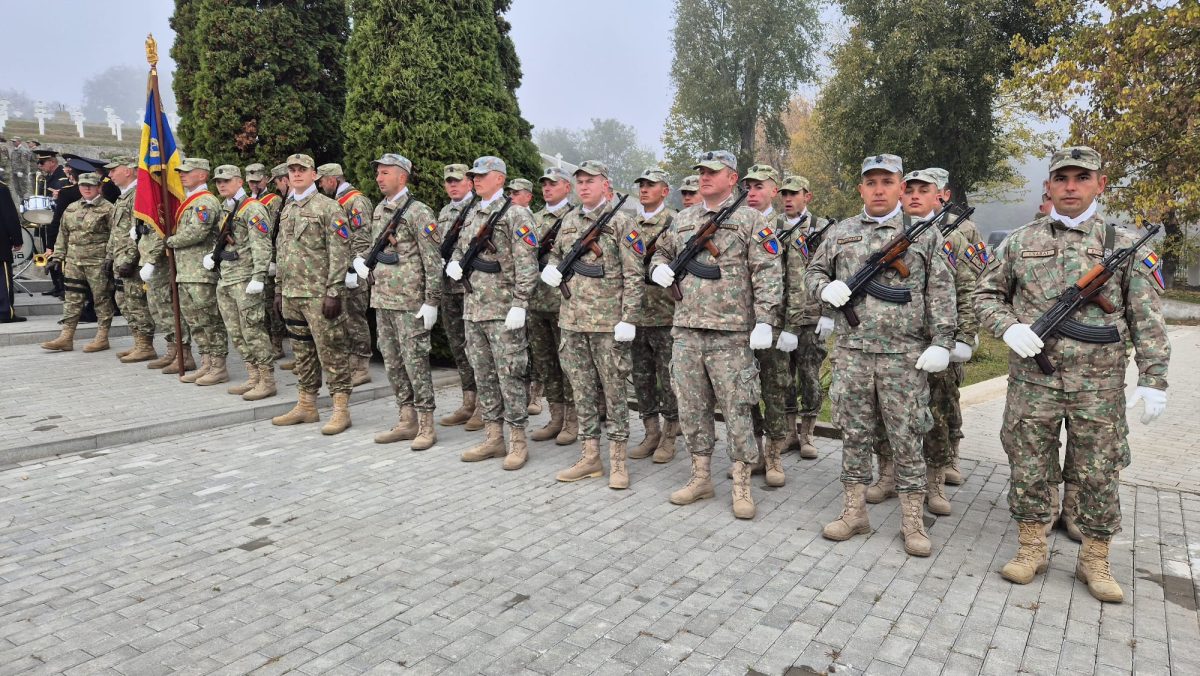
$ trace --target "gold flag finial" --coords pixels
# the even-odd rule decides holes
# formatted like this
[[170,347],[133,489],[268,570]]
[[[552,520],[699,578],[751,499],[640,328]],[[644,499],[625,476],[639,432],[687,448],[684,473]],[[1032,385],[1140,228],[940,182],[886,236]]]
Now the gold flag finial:
[[145,45],[147,60],[152,67],[156,66],[158,59],[157,44],[152,34],[148,34]]

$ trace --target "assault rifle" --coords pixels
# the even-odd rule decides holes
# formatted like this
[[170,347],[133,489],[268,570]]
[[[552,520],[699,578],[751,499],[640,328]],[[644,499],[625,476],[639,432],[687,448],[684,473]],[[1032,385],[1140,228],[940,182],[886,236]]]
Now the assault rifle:
[[[381,233],[373,244],[366,257],[364,263],[369,270],[373,270],[380,261],[386,264],[395,264],[399,258],[397,253],[385,254],[384,250],[388,244],[393,242],[395,232],[405,213],[414,201],[415,197],[411,193],[405,202],[391,217]],[[351,267],[349,272],[355,272],[355,268]]]
[[833,225],[837,223],[836,219],[829,218],[823,228],[816,232],[810,235],[801,235],[804,239],[804,245],[808,252],[810,257],[820,245],[825,235]]
[[226,248],[230,245],[236,245],[232,235],[232,226],[234,218],[245,202],[246,197],[236,203],[224,220],[220,229],[212,254],[214,266],[213,271],[219,273],[222,260],[238,260],[238,252],[227,252]]
[[544,269],[546,259],[552,249],[558,235],[561,226],[565,218],[577,205],[572,204],[558,217],[555,222],[547,232],[544,238],[539,244],[538,253],[539,269]]
[[[1108,315],[1117,310],[1101,293],[1104,286],[1124,263],[1148,240],[1160,231],[1161,225],[1150,225],[1145,234],[1131,246],[1112,251],[1060,295],[1055,304],[1032,324],[1032,331],[1045,341],[1060,335],[1087,343],[1100,344],[1120,342],[1120,334],[1115,326],[1091,326],[1072,319],[1074,313],[1090,303],[1095,303]],[[1034,357],[1041,371],[1048,376],[1056,370],[1044,351]]]
[[718,212],[688,240],[684,247],[668,265],[674,275],[674,281],[669,288],[675,301],[681,301],[683,297],[679,284],[686,274],[690,273],[702,279],[720,279],[720,267],[700,263],[694,259],[702,249],[708,251],[713,257],[717,257],[719,253],[712,241],[721,224],[732,215],[746,198],[749,192],[743,189],[732,203]]
[[461,281],[466,292],[473,293],[473,288],[469,280],[472,273],[476,269],[491,273],[500,273],[500,264],[496,261],[484,261],[477,258],[485,249],[491,252],[496,252],[495,246],[492,242],[495,226],[504,216],[512,204],[511,197],[505,196],[503,206],[487,220],[470,242],[460,262],[462,273]]
[[604,277],[604,270],[602,265],[586,264],[579,260],[586,251],[590,250],[598,257],[602,256],[602,251],[596,242],[603,229],[620,209],[630,195],[626,194],[621,196],[613,208],[595,221],[572,246],[556,267],[561,274],[561,281],[558,287],[564,298],[570,299],[572,295],[566,283],[577,273],[594,278]]
[[439,251],[444,263],[448,263],[452,256],[460,236],[466,218],[472,208],[480,199],[478,194],[474,194],[472,198],[465,207],[460,210],[455,220],[449,229],[444,235],[441,243],[439,246]]

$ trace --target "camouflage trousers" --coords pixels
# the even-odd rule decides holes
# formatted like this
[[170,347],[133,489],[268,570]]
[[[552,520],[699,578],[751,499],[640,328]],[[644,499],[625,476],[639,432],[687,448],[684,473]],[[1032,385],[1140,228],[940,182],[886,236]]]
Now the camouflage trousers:
[[370,291],[369,287],[364,284],[353,290],[347,288],[345,297],[344,312],[347,316],[346,327],[350,353],[357,356],[369,359],[373,356],[373,350],[369,323],[367,317],[369,307]]
[[323,372],[330,394],[351,393],[351,381],[348,345],[345,326],[346,316],[344,312],[334,320],[327,320],[321,312],[322,298],[295,298],[284,296],[282,314],[288,330],[287,336],[292,342],[295,358],[293,372],[297,378],[298,389],[303,392],[315,393],[320,391]]
[[641,418],[645,419],[660,415],[665,419],[673,422],[678,420],[678,404],[671,381],[671,363],[673,343],[670,326],[639,327],[632,345],[632,363],[636,365],[631,376]]
[[716,441],[714,409],[719,404],[724,416],[728,440],[728,453],[731,460],[756,463],[759,455],[753,434],[751,408],[757,405],[760,398],[758,368],[748,344],[748,332],[695,329],[677,326],[672,329],[673,344],[671,366],[672,382],[678,401],[680,426],[690,453],[701,456],[712,456]]
[[929,406],[933,425],[925,435],[923,443],[923,452],[927,466],[932,469],[951,466],[954,459],[954,444],[950,434],[952,419],[956,418],[961,422],[961,413],[959,407],[959,392],[958,375],[952,367],[941,372],[928,375],[929,391]]
[[1050,489],[1057,490],[1057,483],[1052,485],[1058,464],[1061,428],[1066,424],[1068,449],[1074,448],[1076,483],[1080,490],[1075,520],[1081,532],[1088,537],[1107,540],[1120,531],[1119,473],[1131,460],[1127,439],[1128,429],[1125,414],[1125,397],[1122,389],[1068,392],[1010,378],[1001,436],[1002,445],[1009,459],[1011,474],[1008,499],[1011,514],[1016,521],[1049,523],[1051,515]]
[[281,317],[274,309],[273,298],[275,297],[276,285],[274,276],[267,275],[264,284],[264,290],[263,297],[266,304],[265,315],[265,325],[269,336],[273,339],[277,337],[283,337],[286,333],[285,326]]
[[[167,343],[171,344],[175,342],[175,327],[169,266],[165,263],[157,266],[146,284],[146,294],[156,332],[163,335]],[[182,343],[186,345],[191,343],[190,329],[186,320],[181,314],[180,323],[182,331]]]
[[462,391],[476,391],[477,387],[474,370],[466,350],[466,336],[463,316],[464,308],[464,294],[447,292],[443,294],[439,312],[442,324],[460,379]]
[[529,310],[527,318],[526,331],[530,348],[530,378],[542,382],[548,403],[573,405],[574,401],[571,384],[564,373],[559,356],[559,348],[561,336],[558,324],[558,314]]
[[424,320],[408,310],[389,310],[376,308],[376,321],[379,347],[398,408],[412,406],[419,411],[433,411],[436,406],[429,359],[431,347],[431,331],[424,329]]
[[752,407],[752,416],[753,430],[756,437],[766,434],[768,438],[779,440],[784,439],[787,433],[786,418],[786,408],[792,382],[789,376],[789,355],[772,347],[767,349],[755,350],[754,354],[759,366],[759,375],[762,406],[756,405]]
[[602,430],[600,420],[600,403],[603,399],[607,414],[608,429],[607,435],[610,440],[627,441],[629,434],[628,387],[631,364],[629,343],[617,343],[611,332],[581,332],[562,330],[560,353],[563,367],[576,394],[576,406],[579,424],[579,438],[584,439],[599,439]]
[[188,322],[194,341],[201,355],[224,357],[228,355],[228,340],[224,324],[219,311],[216,295],[216,284],[184,282],[177,283],[179,291],[181,313]]
[[852,349],[839,349],[835,358],[837,363],[830,391],[834,422],[843,432],[842,483],[869,483],[873,480],[872,453],[886,445],[890,447],[896,464],[897,488],[898,492],[918,492],[926,489],[926,467],[922,449],[924,435],[931,427],[928,374],[913,367],[920,353],[881,354]]
[[955,395],[953,399],[953,408],[949,410],[947,420],[949,435],[951,442],[953,459],[957,460],[957,446],[956,442],[964,438],[962,427],[962,417],[959,390],[965,380],[965,368],[963,363],[951,363],[947,370],[954,372],[954,387]]
[[258,366],[271,366],[274,362],[274,350],[266,329],[266,300],[263,294],[246,294],[244,283],[238,282],[217,287],[218,306],[228,335],[236,350],[240,353],[247,364]]
[[485,422],[498,422],[503,420],[513,427],[525,428],[528,418],[528,395],[525,378],[528,366],[527,341],[524,327],[514,331],[506,329],[504,319],[479,322],[465,321],[466,349],[474,375],[482,417]]
[[113,291],[112,280],[103,272],[101,264],[81,265],[67,261],[63,267],[65,297],[63,307],[63,325],[76,326],[87,301],[87,296],[90,288],[94,301],[96,313],[100,326],[110,325],[116,309],[113,300]]
[[121,284],[118,290],[117,303],[132,332],[143,335],[154,336],[155,326],[149,306],[145,285],[135,272],[133,277],[120,279]]
[[[824,396],[820,378],[821,367],[828,354],[826,342],[820,339],[814,331],[816,325],[803,325],[799,327],[797,349],[789,353],[789,365],[791,390],[788,396],[786,413],[814,417],[820,414]],[[800,404],[798,410],[797,399]]]

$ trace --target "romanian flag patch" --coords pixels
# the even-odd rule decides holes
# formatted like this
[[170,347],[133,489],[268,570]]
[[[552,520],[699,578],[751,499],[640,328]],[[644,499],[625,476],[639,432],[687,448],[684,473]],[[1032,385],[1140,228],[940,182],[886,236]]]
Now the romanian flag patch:
[[211,213],[208,207],[202,205],[195,208],[196,218],[202,223],[208,223],[211,218]]
[[255,215],[250,220],[250,225],[264,234],[269,234],[269,227],[265,219],[259,215]]
[[973,245],[968,245],[965,251],[966,256],[969,261],[973,261],[977,254],[977,248]]
[[355,229],[361,227],[363,220],[363,211],[358,207],[352,207],[350,215],[350,224]]
[[981,263],[985,265],[990,262],[990,256],[984,242],[980,241],[976,246],[977,254],[979,257]]
[[957,267],[957,257],[954,251],[953,243],[947,241],[942,245],[942,250],[952,267]]
[[337,235],[344,239],[348,239],[350,235],[346,220],[342,218],[337,218],[333,223],[334,230]]
[[645,250],[644,244],[640,238],[640,234],[635,230],[631,230],[625,237],[626,244],[632,248],[637,254],[644,254]]
[[806,259],[810,258],[811,254],[807,242],[807,236],[802,233],[797,236],[793,243],[803,256]]
[[437,231],[437,227],[435,222],[431,222],[425,226],[424,225],[423,232],[427,237],[433,237]]
[[1161,289],[1165,291],[1165,282],[1161,272],[1161,259],[1152,251],[1144,258],[1143,263],[1149,270],[1152,277]]
[[530,226],[526,225],[521,225],[516,231],[517,236],[530,247],[538,247],[538,242],[536,234]]
[[764,249],[770,254],[775,255],[779,253],[779,245],[775,237],[774,231],[769,227],[765,227],[755,235],[756,239],[762,243]]

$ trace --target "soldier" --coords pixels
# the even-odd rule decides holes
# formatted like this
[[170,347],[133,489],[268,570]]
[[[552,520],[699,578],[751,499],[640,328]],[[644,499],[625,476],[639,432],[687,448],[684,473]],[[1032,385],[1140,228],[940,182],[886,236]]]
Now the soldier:
[[685,209],[701,202],[701,198],[699,194],[699,176],[695,175],[691,175],[684,178],[681,183],[680,191],[683,207]]
[[[532,213],[525,207],[511,206],[501,219],[496,220],[490,241],[495,251],[486,251],[474,260],[473,292],[465,294],[464,320],[468,353],[477,381],[486,435],[484,442],[463,453],[462,461],[471,462],[504,456],[504,469],[514,470],[524,466],[528,455],[525,432],[528,415],[525,376],[527,368],[526,309],[538,277],[536,236]],[[446,266],[446,275],[457,281],[464,277],[461,260],[472,242],[504,207],[502,191],[506,176],[506,165],[499,157],[485,156],[476,159],[468,174],[481,201],[470,214],[451,260]],[[502,427],[506,420],[510,429],[510,441],[506,450]]]
[[[530,438],[535,441],[554,439],[557,445],[574,444],[578,436],[578,420],[570,380],[565,376],[560,362],[559,347],[561,340],[559,317],[561,292],[547,285],[538,283],[530,299],[526,330],[530,346],[532,379],[544,390],[550,410],[550,420],[542,427],[530,433]],[[558,167],[548,167],[539,180],[545,207],[534,215],[537,226],[536,236],[539,243],[539,251],[545,248],[548,239],[556,241],[568,213],[578,208],[571,198],[573,188],[570,175]],[[548,251],[544,258],[539,259],[539,266],[544,268],[549,257]],[[531,400],[534,389],[531,385]]]
[[245,180],[245,186],[249,195],[265,207],[269,206],[263,200],[273,201],[267,197],[273,194],[278,199],[274,192],[265,167],[262,163],[251,163],[244,168]]
[[310,155],[294,154],[287,158],[289,196],[281,214],[276,253],[277,263],[277,289],[274,301],[276,311],[282,316],[295,352],[294,372],[297,378],[298,402],[292,410],[271,420],[277,426],[319,422],[316,400],[324,375],[333,403],[333,415],[321,431],[325,435],[337,434],[352,426],[348,407],[351,388],[348,343],[344,311],[345,280],[351,264],[350,245],[351,231],[342,207],[335,201],[318,193],[316,165]]
[[[352,256],[366,256],[372,244],[370,223],[373,207],[370,200],[345,180],[343,168],[338,164],[329,163],[318,167],[318,184],[324,194],[335,199],[343,209],[351,230],[350,246]],[[347,282],[347,291],[343,311],[346,316],[346,328],[351,351],[352,386],[359,386],[371,382],[369,366],[373,352],[369,325],[366,314],[370,306],[368,281],[364,279],[360,282],[353,281]]]
[[756,513],[750,486],[750,467],[758,462],[759,453],[754,441],[750,409],[759,401],[758,370],[751,350],[771,347],[771,326],[782,302],[779,244],[759,211],[741,206],[724,221],[710,241],[718,256],[702,250],[691,262],[716,273],[710,280],[691,273],[678,280],[669,263],[724,208],[735,200],[732,193],[738,182],[735,156],[722,149],[702,154],[693,168],[698,170],[701,202],[680,212],[661,238],[652,260],[652,281],[665,288],[677,283],[683,299],[677,303],[673,320],[672,381],[678,401],[680,425],[692,457],[692,476],[685,487],[671,494],[670,501],[679,506],[715,496],[711,480],[711,458],[715,445],[714,407],[719,403],[726,422],[730,460],[734,463],[732,503],[735,518],[751,519]]
[[[642,303],[636,316],[637,333],[632,344],[633,384],[646,435],[642,442],[628,452],[631,459],[641,459],[653,455],[654,463],[667,463],[675,457],[676,441],[679,434],[678,405],[671,382],[670,371],[672,342],[671,333],[675,303],[668,291],[654,284],[646,271],[643,276],[646,287],[643,292]],[[665,230],[670,228],[676,212],[665,205],[665,200],[670,191],[669,178],[662,169],[650,168],[644,171],[635,182],[638,187],[639,205],[634,227],[642,244],[641,258],[646,262],[652,257]],[[664,420],[660,428],[660,414]]]
[[[160,369],[163,374],[179,374],[179,363],[176,344],[175,323],[172,295],[172,277],[164,241],[157,229],[144,222],[140,222],[135,225],[138,229],[138,255],[142,265],[139,271],[139,277],[146,286],[149,307],[157,331],[163,333],[167,344],[167,350],[162,356],[147,363],[147,368]],[[180,315],[179,320],[181,331],[180,339],[184,356],[184,369],[190,371],[196,368],[190,345],[190,331],[185,318]]]
[[[1055,474],[1062,428],[1065,423],[1068,448],[1075,446],[1079,501],[1074,515],[1083,540],[1076,567],[1076,578],[1088,585],[1089,592],[1101,602],[1123,602],[1123,591],[1109,570],[1109,540],[1120,531],[1119,471],[1131,462],[1125,409],[1144,401],[1143,425],[1154,421],[1165,409],[1170,346],[1158,296],[1163,289],[1159,258],[1152,252],[1135,252],[1135,258],[1117,270],[1100,293],[1115,309],[1109,313],[1091,303],[1072,318],[1085,326],[1114,328],[1122,339],[1108,343],[1086,343],[1063,336],[1051,341],[1042,340],[1029,325],[1054,305],[1062,291],[1093,268],[1107,251],[1130,246],[1133,238],[1097,216],[1097,199],[1107,185],[1099,154],[1089,147],[1066,147],[1052,154],[1046,188],[1053,204],[1050,214],[1011,232],[979,280],[972,300],[980,322],[1010,347],[1008,391],[1001,440],[1010,463],[1009,508],[1019,530],[1017,554],[1000,570],[1003,578],[1026,585],[1048,567],[1048,548],[1044,527],[1051,519],[1050,478]],[[1127,407],[1123,406],[1128,342],[1133,344],[1139,373],[1136,390]],[[1045,375],[1031,357],[1043,354],[1056,369]]]
[[16,323],[26,321],[24,316],[16,314],[13,299],[13,252],[22,246],[22,231],[18,212],[12,198],[9,185],[0,179],[0,269],[0,323]]
[[[930,428],[928,373],[940,372],[948,366],[955,333],[955,299],[952,273],[940,249],[941,240],[936,230],[924,232],[909,248],[904,259],[910,274],[904,279],[891,267],[876,276],[875,281],[888,287],[903,286],[913,290],[911,302],[901,304],[884,301],[867,294],[853,303],[862,323],[852,328],[838,312],[832,393],[835,420],[843,432],[842,480],[844,488],[844,509],[840,517],[823,528],[824,537],[838,541],[871,531],[864,499],[872,475],[872,452],[885,440],[877,438],[882,429],[895,456],[905,552],[913,556],[928,556],[933,548],[922,521],[926,472],[921,450],[922,437]],[[900,200],[904,184],[901,158],[883,153],[863,160],[859,192],[865,204],[863,214],[840,222],[825,234],[806,271],[804,284],[812,297],[838,309],[852,299],[846,282],[876,252],[904,230]]]
[[442,290],[442,265],[436,219],[431,209],[410,196],[408,186],[412,165],[410,159],[395,153],[387,153],[372,163],[376,173],[376,182],[384,198],[375,208],[369,233],[372,242],[379,238],[400,209],[404,210],[372,273],[361,256],[354,259],[354,266],[362,282],[372,275],[371,307],[375,308],[379,347],[399,411],[399,420],[392,430],[375,435],[374,441],[381,444],[411,439],[413,451],[427,450],[437,442],[433,420],[435,399],[429,360],[431,331],[436,323]]
[[[788,235],[782,243],[787,248],[786,263],[787,312],[784,332],[794,337],[796,348],[790,352],[787,428],[790,436],[795,434],[796,418],[800,417],[800,432],[795,441],[802,459],[816,459],[819,451],[814,444],[813,430],[823,402],[824,395],[820,378],[821,367],[827,355],[826,343],[835,326],[833,318],[822,316],[821,304],[807,293],[804,287],[804,275],[813,251],[808,239],[825,225],[807,209],[813,198],[806,177],[793,175],[784,177],[780,190],[783,203],[785,220],[781,226]],[[794,340],[781,335],[780,343],[785,346]],[[798,397],[800,401],[800,409],[795,405]]]
[[211,252],[202,259],[205,270],[214,270],[218,264],[220,280],[217,285],[218,304],[226,329],[235,347],[242,355],[248,374],[247,382],[226,389],[229,394],[240,395],[245,400],[254,402],[277,394],[274,370],[274,355],[266,325],[266,304],[263,297],[268,270],[272,255],[270,215],[266,207],[245,193],[240,169],[234,165],[221,165],[215,170],[214,181],[225,204],[221,222],[229,225],[218,236],[226,238],[223,251],[215,258]]
[[41,347],[48,350],[69,351],[73,350],[73,338],[89,289],[95,298],[98,326],[95,338],[82,349],[86,353],[109,349],[108,334],[115,308],[112,299],[111,279],[103,268],[108,240],[114,217],[115,207],[100,196],[100,176],[94,173],[86,173],[79,177],[79,187],[82,198],[68,206],[64,214],[49,266],[60,271],[64,278],[66,295],[63,311],[62,330],[56,339],[42,343]]
[[[279,164],[272,168],[270,182],[275,191],[269,190],[259,196],[259,201],[267,208],[272,220],[273,251],[264,292],[264,299],[267,304],[266,318],[276,360],[282,359],[285,355],[282,342],[286,332],[282,317],[275,311],[273,301],[276,291],[278,225],[285,197],[289,192],[287,164]],[[278,364],[281,369],[291,370],[295,364],[292,360]]]
[[105,165],[114,184],[120,189],[121,193],[115,204],[113,223],[108,240],[105,267],[114,275],[114,283],[120,283],[119,307],[129,326],[134,340],[132,348],[116,353],[122,363],[134,363],[158,358],[153,343],[155,328],[143,283],[137,277],[139,222],[133,214],[137,183],[137,159],[121,155]]
[[186,319],[200,352],[201,362],[199,369],[179,377],[181,381],[205,386],[228,382],[228,374],[225,363],[228,349],[227,336],[217,303],[216,285],[218,280],[217,273],[204,268],[203,258],[213,250],[220,225],[221,205],[218,199],[207,190],[207,181],[212,167],[207,159],[187,158],[177,167],[186,195],[177,212],[175,232],[164,243],[174,251],[181,315]]
[[[465,425],[464,429],[471,432],[483,429],[482,411],[478,404],[475,374],[466,350],[466,336],[464,322],[464,290],[461,283],[447,278],[443,283],[442,305],[440,314],[443,327],[459,375],[462,392],[462,404],[458,409],[440,419],[439,424],[445,426]],[[468,167],[464,164],[450,164],[443,168],[443,188],[451,201],[439,211],[437,226],[442,238],[446,237],[462,210],[468,207],[475,196],[472,183],[467,177]],[[470,237],[464,220],[461,239]]]
[[529,180],[521,178],[514,178],[507,184],[507,193],[514,205],[528,208],[532,205],[533,195],[532,191],[533,187]]
[[626,462],[627,442],[629,431],[626,381],[631,369],[629,345],[636,335],[635,319],[641,308],[645,274],[641,257],[646,249],[631,218],[618,210],[615,202],[606,198],[611,186],[606,165],[596,160],[583,161],[574,176],[581,207],[566,217],[541,275],[542,282],[558,289],[564,280],[557,266],[600,219],[610,218],[592,238],[592,246],[571,265],[576,274],[569,280],[570,296],[565,295],[560,308],[561,349],[560,358],[578,399],[582,451],[579,461],[556,475],[557,481],[568,482],[604,475],[599,451],[600,421],[598,401],[607,401],[610,472],[609,488],[626,490],[630,482]]

